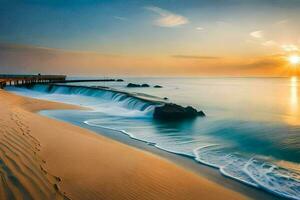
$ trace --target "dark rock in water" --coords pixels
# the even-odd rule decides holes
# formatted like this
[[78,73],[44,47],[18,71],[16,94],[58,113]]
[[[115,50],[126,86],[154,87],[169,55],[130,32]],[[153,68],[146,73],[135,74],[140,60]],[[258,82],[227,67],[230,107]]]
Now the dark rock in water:
[[203,111],[198,111],[194,108],[190,106],[184,107],[181,106],[176,104],[167,103],[162,106],[158,107],[155,108],[154,113],[153,115],[154,119],[167,120],[172,120],[183,119],[194,118],[200,116],[202,117],[205,116],[205,115]]
[[126,86],[129,87],[151,87],[147,84],[141,84],[143,85],[138,84],[130,83]]
[[147,84],[142,84],[141,87],[151,87]]
[[155,85],[154,88],[161,88],[163,87],[159,85]]
[[162,98],[165,100],[168,100],[168,98],[166,97]]
[[115,81],[120,82],[124,82],[124,80],[122,79],[118,79]]
[[126,86],[129,87],[141,87],[141,85],[132,83],[130,83]]
[[204,112],[201,110],[199,111],[198,112],[198,116],[204,117],[205,116],[206,116]]

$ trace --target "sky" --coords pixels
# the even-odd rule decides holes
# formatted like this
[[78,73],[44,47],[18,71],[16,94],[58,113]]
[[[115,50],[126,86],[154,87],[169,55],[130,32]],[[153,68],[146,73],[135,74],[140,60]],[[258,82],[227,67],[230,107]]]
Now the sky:
[[298,73],[297,64],[289,62],[291,57],[300,56],[300,0],[129,0],[22,0],[0,0],[0,73],[28,73],[91,75],[116,76],[286,76]]

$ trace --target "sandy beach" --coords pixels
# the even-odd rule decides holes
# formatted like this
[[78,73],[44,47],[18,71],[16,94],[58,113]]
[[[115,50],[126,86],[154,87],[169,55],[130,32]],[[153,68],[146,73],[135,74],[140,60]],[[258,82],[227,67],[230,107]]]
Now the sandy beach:
[[233,200],[242,199],[265,200],[300,200],[300,24],[300,0],[156,0],[75,0],[67,1],[41,0],[19,1],[7,0],[0,3],[0,200],[196,200]]
[[59,109],[78,109],[78,107],[69,105],[45,101],[22,97],[0,90],[1,109],[0,134],[0,162],[1,177],[0,182],[0,199],[130,199],[232,199],[247,199],[243,195],[225,188],[202,177],[178,166],[173,163],[151,153],[134,148],[105,137],[97,135],[92,132],[73,125],[41,116],[35,113],[40,110]]

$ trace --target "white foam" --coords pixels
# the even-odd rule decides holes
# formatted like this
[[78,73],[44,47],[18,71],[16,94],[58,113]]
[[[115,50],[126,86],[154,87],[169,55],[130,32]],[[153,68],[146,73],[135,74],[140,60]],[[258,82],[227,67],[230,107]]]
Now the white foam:
[[141,100],[125,95],[125,94],[108,91],[104,91],[82,87],[76,87],[72,88],[67,86],[54,86],[40,85],[36,84],[38,85],[33,86],[33,89],[20,88],[16,87],[8,87],[7,89],[12,92],[25,96],[28,96],[41,99],[45,99],[54,101],[67,103],[87,107],[93,109],[94,112],[101,112],[112,116],[135,117],[142,118],[140,117],[145,117],[149,118],[153,116],[155,106]]
[[244,156],[239,155],[226,153],[228,150],[217,145],[210,145],[204,147],[198,148],[194,150],[195,156],[197,161],[212,167],[218,168],[223,175],[239,181],[252,186],[261,188],[266,190],[277,195],[288,198],[298,200],[300,199],[300,173],[292,170],[282,168],[264,160],[252,158],[248,158]]
[[256,159],[250,159],[245,168],[246,173],[254,180],[259,184],[259,186],[271,192],[284,197],[292,199],[299,200],[300,198],[300,173],[298,172],[282,168],[274,164],[263,161]]
[[[252,158],[246,155],[240,155],[232,152],[232,150],[220,145],[213,144],[204,145],[194,149],[193,152],[196,160],[206,165],[219,169],[222,175],[226,176],[252,186],[261,188],[277,195],[296,200],[300,200],[300,173],[287,169],[281,168],[262,159]],[[135,99],[131,97],[127,97],[122,94],[107,92],[94,92],[86,88],[81,89],[75,88],[72,94],[67,87],[53,90],[54,94],[48,94],[46,88],[37,86],[37,91],[15,88],[12,91],[25,96],[32,96],[38,98],[46,99],[86,106],[92,108],[96,112],[100,112],[115,116],[139,118],[152,116],[154,106]],[[168,143],[164,143],[159,140],[161,138],[154,138],[157,143],[146,137],[123,130],[127,128],[118,129],[107,126],[102,126],[98,119],[84,121],[84,123],[91,126],[95,126],[120,132],[127,135],[133,139],[145,142],[156,147],[169,152],[188,156],[192,155],[182,147],[178,147],[178,144],[172,140]]]

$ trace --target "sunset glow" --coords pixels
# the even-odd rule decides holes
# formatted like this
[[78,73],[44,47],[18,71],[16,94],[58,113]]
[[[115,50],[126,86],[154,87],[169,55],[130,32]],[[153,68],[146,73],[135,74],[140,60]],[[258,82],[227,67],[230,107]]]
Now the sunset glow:
[[168,1],[154,1],[144,0],[125,3],[121,0],[105,1],[75,1],[69,4],[63,1],[31,1],[25,4],[7,0],[0,14],[0,64],[3,73],[13,73],[17,72],[28,73],[36,72],[47,73],[97,74],[114,75],[149,76],[286,76],[294,75],[285,70],[287,65],[298,66],[300,59],[300,27],[298,21],[300,17],[300,1],[288,1],[279,0],[272,4],[268,0],[258,1],[249,1],[235,0],[232,4],[226,1],[218,2],[218,13],[215,9],[215,1],[190,0],[186,3],[180,0]]
[[288,59],[291,64],[296,65],[300,64],[300,56],[296,55],[291,55],[291,57],[290,55]]
[[246,199],[261,200],[300,200],[300,0],[0,0],[0,186],[0,200],[22,199],[45,200],[71,199],[76,200],[184,200],[242,200]]

